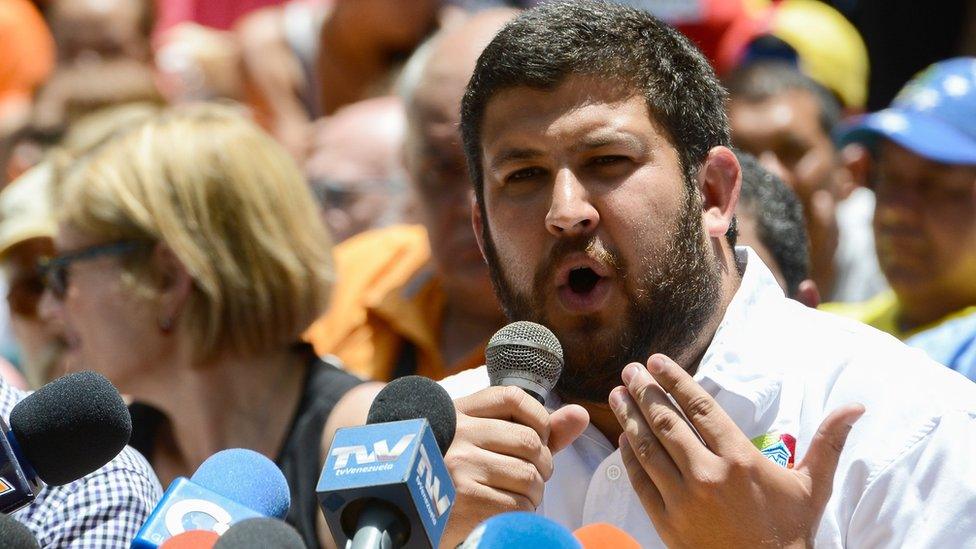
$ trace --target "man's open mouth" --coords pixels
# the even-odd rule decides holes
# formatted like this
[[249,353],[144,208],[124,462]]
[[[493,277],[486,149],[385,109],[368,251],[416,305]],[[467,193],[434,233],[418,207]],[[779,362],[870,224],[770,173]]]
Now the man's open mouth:
[[557,290],[560,302],[565,310],[573,314],[588,314],[594,312],[604,306],[609,295],[612,285],[611,274],[612,270],[605,265],[583,254],[579,254],[575,257],[567,258],[559,272],[556,279]]
[[572,292],[583,295],[588,294],[594,289],[602,277],[589,267],[578,267],[571,270],[568,277],[568,285]]

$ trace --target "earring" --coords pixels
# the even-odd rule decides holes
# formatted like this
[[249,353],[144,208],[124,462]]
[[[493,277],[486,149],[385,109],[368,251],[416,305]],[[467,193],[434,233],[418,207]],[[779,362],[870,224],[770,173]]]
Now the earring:
[[173,319],[170,317],[159,319],[158,324],[159,328],[165,333],[171,332],[173,328]]

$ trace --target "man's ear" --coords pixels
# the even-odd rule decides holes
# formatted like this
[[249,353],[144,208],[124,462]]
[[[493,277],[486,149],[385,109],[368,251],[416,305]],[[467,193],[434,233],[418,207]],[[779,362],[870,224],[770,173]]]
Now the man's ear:
[[806,306],[813,308],[817,308],[821,301],[819,290],[815,282],[811,279],[806,279],[801,281],[793,298]]
[[170,248],[165,243],[158,243],[153,250],[151,260],[155,274],[154,279],[159,302],[159,325],[166,331],[172,330],[185,308],[193,289],[193,279],[182,262]]
[[737,157],[728,147],[718,146],[710,150],[699,172],[699,185],[703,198],[703,224],[710,238],[723,238],[728,230],[738,201],[741,185],[741,170]]
[[869,150],[861,143],[851,143],[843,147],[840,152],[841,166],[843,176],[838,191],[838,201],[845,199],[858,187],[871,188],[871,173],[873,161]]
[[486,258],[483,235],[484,220],[474,192],[472,191],[469,195],[469,200],[471,211],[472,228],[474,232],[478,246],[483,258]]

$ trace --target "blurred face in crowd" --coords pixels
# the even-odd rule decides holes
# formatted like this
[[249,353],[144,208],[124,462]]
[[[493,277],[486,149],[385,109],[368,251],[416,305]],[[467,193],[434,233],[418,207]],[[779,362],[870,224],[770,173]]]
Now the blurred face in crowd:
[[52,4],[50,18],[54,35],[59,45],[59,54],[62,59],[77,60],[96,60],[115,57],[126,57],[138,60],[148,60],[149,52],[148,36],[143,28],[144,11],[152,8],[145,0],[60,0]]
[[838,164],[837,156],[831,139],[820,122],[820,109],[816,99],[811,93],[800,90],[794,90],[760,101],[750,101],[734,97],[730,103],[729,110],[733,139],[737,147],[756,156],[765,168],[778,176],[806,201],[816,191],[823,189],[832,191],[833,181]]
[[631,361],[644,362],[652,351],[679,356],[716,306],[719,292],[718,270],[703,227],[701,194],[696,190],[689,192],[676,150],[661,127],[651,118],[643,96],[620,92],[619,87],[596,78],[573,75],[551,92],[522,87],[501,90],[488,102],[483,121],[484,219],[475,211],[476,224],[487,224],[485,248],[501,301],[511,317],[535,321],[550,327],[563,344],[567,363],[559,382],[561,393],[599,402],[619,383],[620,368]]
[[[126,272],[122,262],[123,253],[104,253],[70,262],[59,276],[62,286],[60,291],[49,282],[40,305],[42,318],[56,326],[62,333],[65,341],[64,366],[69,370],[93,369],[103,374],[120,387],[126,387],[133,378],[137,379],[158,356],[160,339],[156,313],[145,297],[136,293],[125,281]],[[55,240],[55,257],[85,250],[105,244],[62,224]]]
[[888,140],[883,140],[879,147],[874,226],[877,251],[881,267],[891,286],[902,300],[942,303],[953,310],[976,303],[976,166],[949,165],[928,160]]
[[460,101],[478,55],[497,29],[513,15],[507,11],[494,11],[477,16],[440,39],[425,66],[407,105],[407,138],[404,150],[404,160],[415,195],[420,220],[427,230],[431,246],[432,259],[447,293],[474,313],[484,316],[497,317],[500,313],[492,292],[488,271],[471,226],[470,206],[472,198],[472,187],[458,130],[460,122]]
[[402,104],[397,98],[385,97],[363,101],[344,107],[332,115],[318,121],[313,128],[311,155],[306,163],[306,174],[321,206],[324,220],[336,243],[369,229],[401,221],[406,197],[402,177],[401,154],[405,124]]
[[3,267],[8,283],[7,303],[9,307],[11,327],[20,350],[22,362],[32,383],[42,384],[59,376],[63,369],[60,363],[63,351],[64,342],[55,326],[39,318],[39,303],[44,291],[44,283],[38,267],[39,260],[52,254],[53,244],[50,238],[34,238],[13,246],[4,254]]

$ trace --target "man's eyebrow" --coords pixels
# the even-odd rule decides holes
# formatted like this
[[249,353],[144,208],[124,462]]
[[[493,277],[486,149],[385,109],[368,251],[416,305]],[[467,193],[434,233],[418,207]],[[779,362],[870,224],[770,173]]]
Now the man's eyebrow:
[[504,149],[498,154],[492,158],[489,164],[489,168],[493,171],[498,171],[501,167],[510,162],[528,160],[540,157],[542,154],[539,150],[528,148],[520,148],[516,147]]
[[573,146],[573,152],[583,152],[611,145],[622,144],[637,151],[645,151],[647,148],[646,144],[640,139],[632,134],[619,132],[597,134],[584,137],[580,142]]

